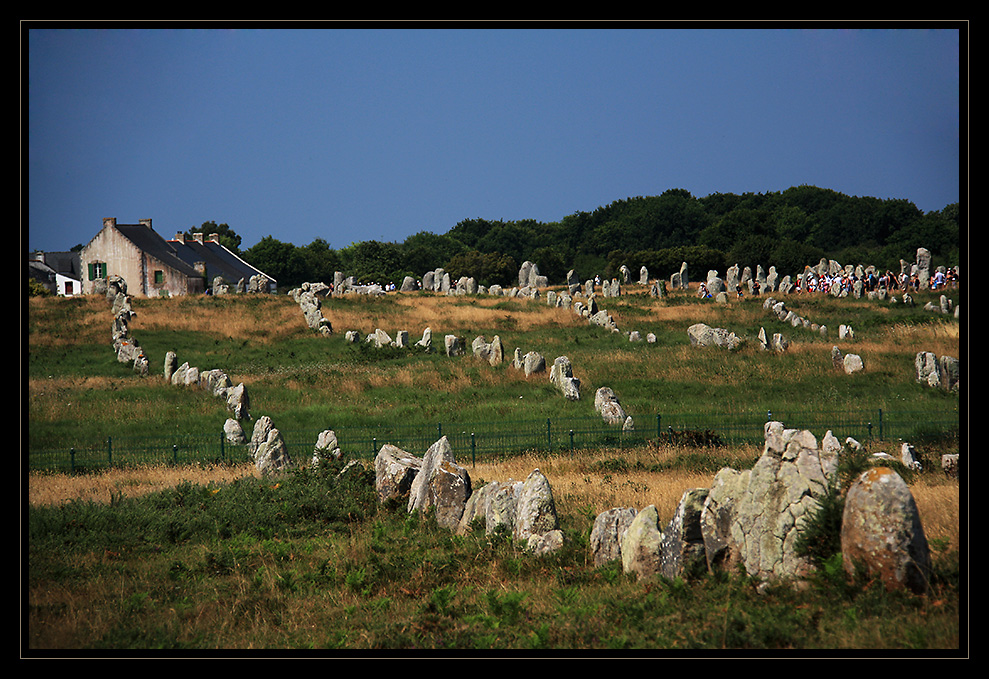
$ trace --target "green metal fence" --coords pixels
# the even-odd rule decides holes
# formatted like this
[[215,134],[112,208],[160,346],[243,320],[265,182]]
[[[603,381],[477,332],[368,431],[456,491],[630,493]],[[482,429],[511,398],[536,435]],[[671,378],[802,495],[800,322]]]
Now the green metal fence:
[[[901,439],[912,443],[923,437],[957,437],[961,434],[957,407],[942,410],[894,411],[875,409],[840,412],[817,410],[770,411],[759,413],[682,413],[635,415],[635,430],[626,431],[619,425],[608,425],[601,417],[532,419],[515,421],[456,423],[437,423],[433,425],[383,425],[334,428],[341,449],[350,457],[372,459],[384,444],[388,443],[419,456],[440,437],[447,436],[458,460],[474,461],[495,459],[525,451],[565,452],[572,450],[643,445],[650,442],[704,446],[762,444],[766,421],[779,420],[788,428],[810,430],[820,437],[829,430],[843,442],[848,436],[863,442]],[[97,443],[70,445],[59,449],[29,450],[29,469],[76,472],[128,466],[199,463],[235,463],[249,460],[246,446],[228,443],[221,432],[199,435],[140,437],[112,437]],[[281,430],[292,458],[300,462],[311,456],[319,430]]]

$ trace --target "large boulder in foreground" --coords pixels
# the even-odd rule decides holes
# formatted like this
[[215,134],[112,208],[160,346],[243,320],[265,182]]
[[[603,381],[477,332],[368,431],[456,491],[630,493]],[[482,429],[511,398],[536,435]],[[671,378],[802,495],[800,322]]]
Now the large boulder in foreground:
[[[749,575],[765,580],[802,580],[814,568],[808,558],[797,553],[796,545],[799,531],[818,506],[818,497],[825,495],[830,480],[836,472],[837,455],[828,449],[819,448],[816,438],[808,431],[785,429],[779,421],[765,424],[765,445],[763,454],[751,469],[739,474],[727,472],[721,474],[724,488],[709,493],[701,519],[704,540],[713,559],[724,562],[728,566],[741,565]],[[730,502],[724,491],[731,488]]]
[[886,467],[874,467],[861,474],[851,485],[847,493],[842,523],[841,543],[844,566],[848,574],[854,574],[856,567],[864,567],[867,574],[879,578],[888,590],[908,589],[916,594],[926,592],[930,575],[931,563],[929,547],[922,527],[918,510],[910,490],[899,474]]

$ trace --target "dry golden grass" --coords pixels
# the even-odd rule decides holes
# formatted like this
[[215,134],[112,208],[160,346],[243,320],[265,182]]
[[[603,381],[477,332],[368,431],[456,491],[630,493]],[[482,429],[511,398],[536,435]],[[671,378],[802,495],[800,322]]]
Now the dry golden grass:
[[400,295],[395,299],[402,310],[403,317],[418,324],[417,328],[420,333],[426,327],[432,328],[435,336],[436,331],[452,333],[468,332],[473,329],[505,326],[516,332],[525,332],[538,328],[582,326],[585,322],[568,310],[549,307],[539,302],[497,297],[450,297],[443,295],[418,295]]
[[[638,448],[614,450],[579,451],[575,454],[549,456],[529,453],[494,462],[480,462],[468,469],[475,487],[490,481],[523,480],[537,468],[548,478],[560,510],[596,514],[614,507],[632,507],[638,509],[655,504],[663,524],[671,519],[684,492],[694,488],[709,488],[715,474],[684,470],[648,471],[635,469],[635,463],[654,464],[671,459],[684,451],[674,448]],[[185,481],[203,485],[221,485],[239,478],[259,475],[252,463],[233,466],[163,466],[110,470],[97,474],[73,475],[32,472],[29,477],[29,501],[33,506],[53,505],[75,500],[109,503],[115,497],[134,497],[176,486]],[[920,476],[910,489],[918,506],[927,540],[946,540],[950,549],[960,549],[960,502],[958,481],[932,474]],[[593,467],[596,461],[622,459],[628,463],[630,471],[611,474]],[[753,454],[753,449],[725,454],[724,466],[743,468],[740,458]]]
[[115,497],[139,497],[145,494],[174,487],[186,481],[197,484],[225,484],[242,477],[259,475],[253,464],[233,465],[202,466],[198,465],[141,467],[122,469],[111,469],[98,473],[79,475],[31,472],[28,481],[28,499],[30,504],[38,506],[55,505],[74,500],[108,503]]
[[[56,297],[28,297],[29,342],[34,347],[60,347],[76,345],[83,343],[110,343],[112,328],[111,306],[105,298],[91,295],[68,298]],[[81,322],[71,322],[71,332],[65,332],[63,313],[67,305],[80,314]]]
[[639,509],[649,505],[656,505],[661,521],[670,521],[684,492],[690,489],[710,486],[713,475],[686,471],[633,471],[610,474],[592,469],[592,461],[613,458],[634,458],[645,452],[616,451],[584,452],[576,457],[565,456],[547,457],[521,455],[498,463],[480,463],[470,470],[472,476],[487,481],[523,480],[535,469],[539,469],[549,480],[557,503],[575,510],[586,510],[595,515],[613,507],[632,507]]
[[239,299],[209,298],[171,299],[134,299],[131,306],[138,313],[131,321],[129,327],[131,334],[140,339],[142,330],[162,330],[203,332],[226,338],[248,338],[263,343],[274,343],[302,332],[308,327],[298,305],[288,296],[252,297],[253,307],[245,306]]
[[947,540],[949,550],[960,550],[960,488],[957,480],[944,480],[924,479],[911,488],[919,512],[926,537],[930,540]]

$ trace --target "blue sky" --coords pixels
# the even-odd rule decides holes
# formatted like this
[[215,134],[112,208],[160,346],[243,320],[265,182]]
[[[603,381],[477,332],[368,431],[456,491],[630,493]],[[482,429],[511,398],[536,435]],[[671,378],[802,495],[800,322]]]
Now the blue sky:
[[657,195],[676,187],[700,197],[715,193],[771,192],[806,183],[852,195],[909,200],[926,212],[960,200],[960,93],[961,37],[955,25],[885,28],[685,28],[646,25],[628,30],[577,27],[357,28],[280,29],[247,23],[224,28],[50,28],[42,24],[27,33],[25,159],[29,249],[64,250],[93,238],[106,216],[128,224],[148,217],[165,238],[210,220],[231,225],[247,249],[266,235],[301,246],[323,237],[334,249],[367,239],[399,242],[420,230],[443,234],[465,218],[554,221],[631,196]]

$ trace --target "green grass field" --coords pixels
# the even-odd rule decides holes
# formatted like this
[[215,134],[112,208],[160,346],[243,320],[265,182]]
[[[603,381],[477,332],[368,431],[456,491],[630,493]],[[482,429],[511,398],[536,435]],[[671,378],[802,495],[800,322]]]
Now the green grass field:
[[[273,481],[245,472],[236,482],[212,482],[210,463],[190,462],[193,480],[139,494],[124,470],[100,499],[32,502],[27,520],[26,655],[57,650],[173,652],[255,650],[548,653],[675,650],[686,654],[880,650],[957,655],[962,641],[958,481],[945,479],[935,466],[942,452],[960,452],[960,397],[915,383],[913,361],[918,350],[961,357],[959,322],[921,308],[932,295],[919,294],[917,306],[815,296],[782,298],[790,309],[832,329],[829,338],[781,323],[755,298],[720,306],[684,293],[659,301],[630,285],[626,297],[600,301],[622,329],[656,333],[656,343],[635,343],[540,301],[417,294],[327,300],[322,310],[336,331],[329,338],[312,334],[290,296],[133,300],[131,331],[150,359],[152,375],[140,377],[112,355],[109,304],[95,297],[27,300],[27,453],[103,447],[114,439],[114,462],[126,464],[126,440],[219,437],[228,414],[223,403],[198,389],[173,386],[160,377],[167,350],[200,369],[220,368],[250,389],[252,419],[268,414],[280,430],[293,433],[299,461],[306,462],[317,431],[422,431],[458,434],[457,458],[471,461],[466,437],[472,429],[513,432],[525,423],[594,421],[593,390],[611,386],[642,436],[614,446],[512,450],[480,456],[469,468],[473,482],[522,476],[537,465],[552,482],[566,547],[550,557],[532,558],[506,536],[457,536],[395,508],[377,506],[364,484],[302,470]],[[668,431],[706,433],[734,420],[764,422],[768,412],[788,425],[863,439],[862,412],[872,425],[868,448],[897,453],[900,438],[916,442],[926,469],[910,479],[935,555],[935,580],[927,597],[897,594],[826,568],[807,592],[778,588],[761,593],[741,574],[712,575],[696,581],[635,582],[615,567],[594,568],[588,561],[588,537],[595,514],[611,506],[656,504],[669,517],[682,490],[706,483],[721,465],[749,465],[759,454],[759,444],[704,445],[699,438],[663,438]],[[445,334],[503,340],[507,363],[494,367],[476,358],[347,344],[344,331],[407,330],[413,343],[428,325],[438,349]],[[568,402],[548,383],[548,373],[527,378],[509,365],[514,348],[569,358],[582,385],[580,401]],[[685,330],[695,322],[726,328],[748,340],[737,352],[691,347]],[[88,476],[34,471],[30,490],[106,477],[96,469]],[[863,356],[865,371],[850,376],[833,370],[830,353],[833,346]],[[785,354],[764,353],[755,345],[759,327],[786,335],[792,346]],[[838,343],[837,325],[852,325],[856,339]],[[343,453],[369,459],[374,449],[362,443]],[[874,412],[887,417],[881,439]]]

